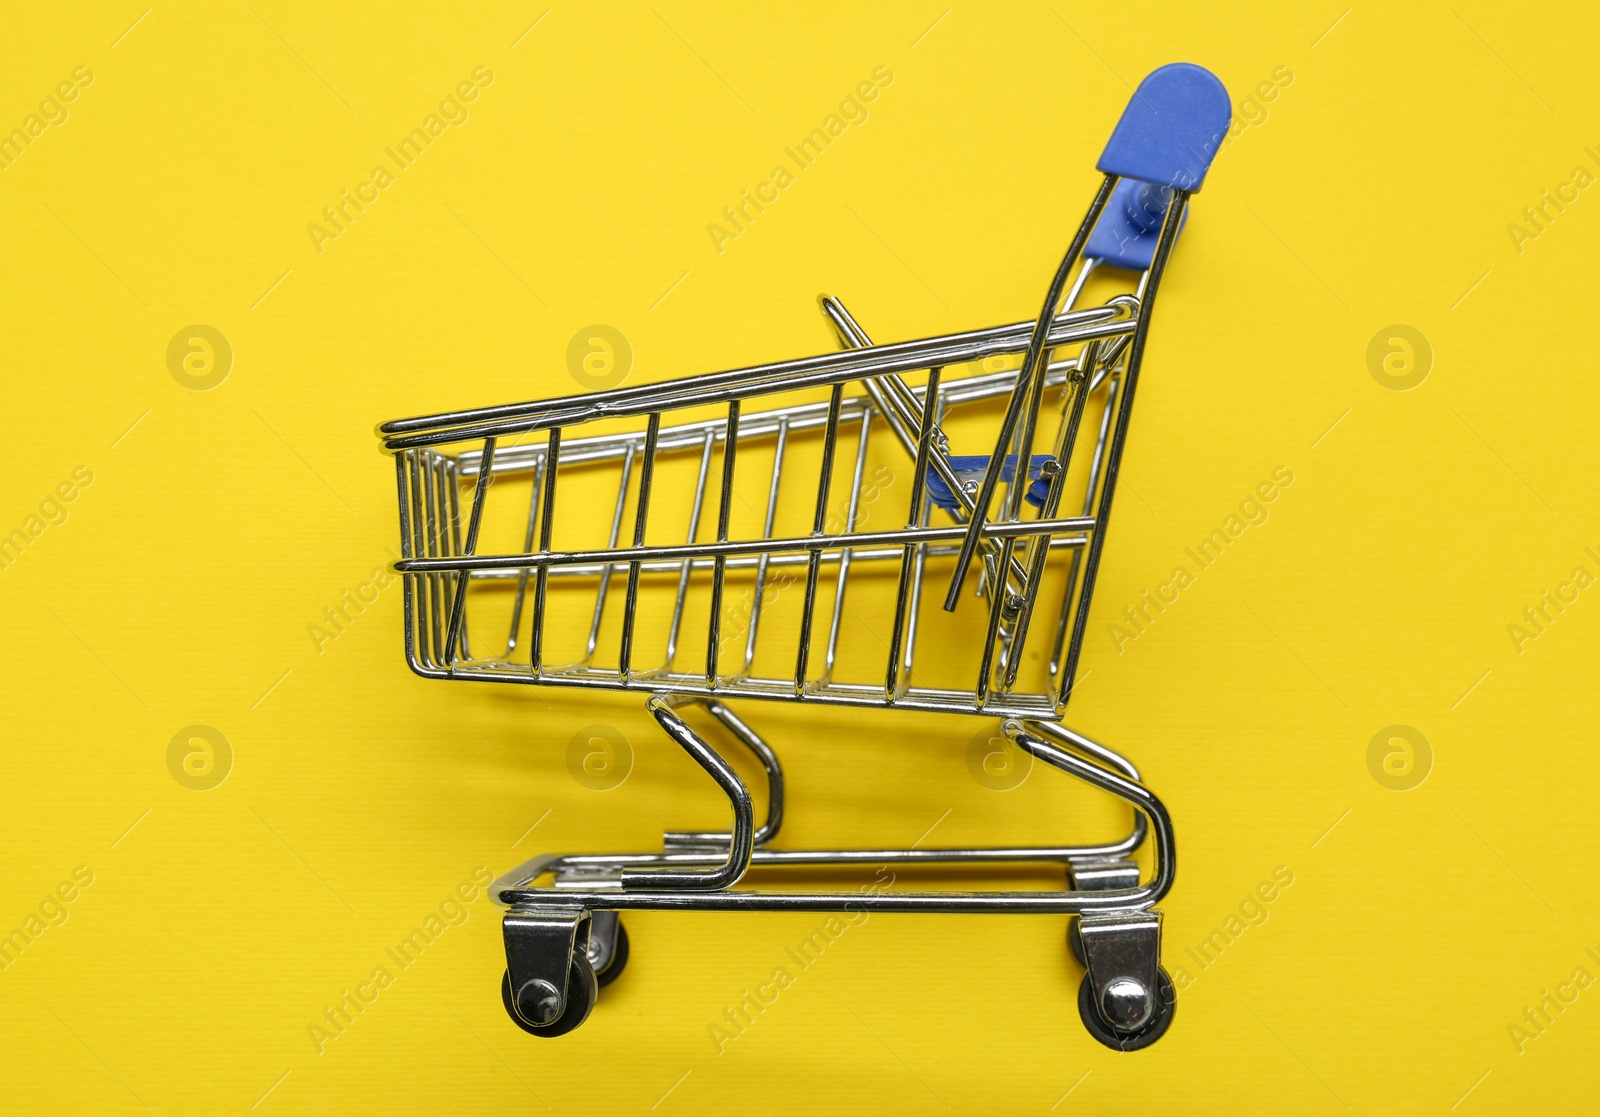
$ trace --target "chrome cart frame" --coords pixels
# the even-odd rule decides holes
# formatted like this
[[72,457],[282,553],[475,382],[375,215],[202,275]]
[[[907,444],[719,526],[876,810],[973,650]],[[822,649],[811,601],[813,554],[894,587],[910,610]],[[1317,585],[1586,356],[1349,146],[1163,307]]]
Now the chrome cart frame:
[[[602,986],[620,973],[629,949],[619,910],[1061,913],[1073,916],[1069,938],[1085,967],[1079,1011],[1094,1038],[1124,1051],[1154,1043],[1172,1022],[1176,993],[1159,963],[1159,901],[1173,885],[1174,839],[1168,812],[1121,755],[1059,724],[1073,691],[1155,299],[1187,209],[1229,120],[1228,96],[1214,77],[1198,67],[1175,63],[1142,82],[1098,164],[1105,177],[1054,276],[1036,321],[878,346],[838,299],[821,300],[844,348],[832,354],[539,402],[445,413],[383,424],[379,434],[397,469],[408,663],[422,677],[644,692],[653,719],[724,791],[733,815],[728,831],[665,834],[662,853],[539,856],[501,876],[490,891],[506,907],[504,999],[512,1020],[532,1035],[561,1035],[584,1022]],[[775,850],[786,795],[775,750],[726,704],[740,698],[997,717],[1016,748],[1131,805],[1134,824],[1125,839],[1098,845],[939,849]],[[1065,870],[1065,891],[885,893],[769,891],[734,888],[751,867],[1053,863]],[[905,527],[863,531],[863,480],[873,426],[885,426],[911,468]],[[842,642],[847,592],[858,582],[895,579],[881,666],[868,671],[854,642]],[[766,774],[766,818],[757,825],[755,799],[733,766],[682,715],[698,708],[754,757]],[[515,504],[518,548],[479,553],[500,483],[527,483],[526,513]],[[565,663],[551,645],[582,626],[549,622],[564,591],[595,591],[586,637]],[[766,613],[776,571],[791,571],[803,587],[791,645]],[[612,471],[619,480],[609,525],[559,494]],[[1135,274],[1134,289],[1087,309],[1072,309],[1100,266]],[[1000,408],[990,455],[953,454],[964,421]],[[662,541],[658,493],[691,492],[685,543]],[[503,651],[468,620],[498,601],[510,614]],[[729,631],[731,586],[748,581],[755,601],[744,632]],[[948,572],[942,622],[922,609],[926,579]],[[738,491],[755,453],[766,507],[753,506]],[[810,530],[777,531],[800,487]],[[1040,423],[1054,389],[1061,413],[1048,443]],[[1151,837],[1151,877],[1143,881],[1133,855]],[[1021,367],[945,374],[996,357]],[[1092,448],[1080,436],[1092,400],[1099,416]],[[1080,513],[1063,514],[1069,483],[1082,485]],[[816,452],[816,464],[785,468],[802,444]],[[1041,649],[1034,620],[1058,602]],[[707,605],[704,626],[688,621],[691,603]],[[556,544],[598,529],[601,542]],[[985,607],[961,606],[971,588]],[[919,642],[938,654],[918,664]]]

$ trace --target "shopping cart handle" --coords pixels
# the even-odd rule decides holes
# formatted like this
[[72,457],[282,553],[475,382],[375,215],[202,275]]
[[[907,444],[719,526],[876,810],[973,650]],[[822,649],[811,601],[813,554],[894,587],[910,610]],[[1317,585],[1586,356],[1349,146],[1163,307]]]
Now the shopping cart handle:
[[1217,77],[1202,67],[1189,63],[1173,63],[1158,68],[1145,77],[1128,104],[1096,166],[1102,172],[1193,192],[1198,191],[1227,131],[1231,118],[1231,104],[1226,89]]
[[[950,455],[947,461],[960,482],[981,481],[992,459],[989,455]],[[1047,454],[1033,455],[1030,461],[1029,476],[1034,481],[1023,496],[1034,507],[1042,507],[1048,488],[1048,481],[1040,476],[1043,464],[1051,459]],[[949,511],[956,511],[958,501],[941,476],[930,468],[927,475],[927,492],[934,504]],[[1009,482],[1015,477],[1018,456],[1013,454],[1006,457],[1000,478],[1001,482]]]

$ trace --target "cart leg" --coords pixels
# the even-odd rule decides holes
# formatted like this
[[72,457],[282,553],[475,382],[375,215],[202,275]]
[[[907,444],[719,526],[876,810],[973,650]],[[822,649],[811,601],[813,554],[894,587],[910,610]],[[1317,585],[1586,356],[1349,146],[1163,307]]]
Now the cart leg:
[[502,984],[503,1002],[514,1023],[530,1034],[547,1037],[565,1034],[584,1023],[598,996],[596,976],[588,956],[591,921],[590,913],[581,909],[546,907],[512,907],[502,921],[508,965]]
[[1159,964],[1161,917],[1159,911],[1084,915],[1078,922],[1087,969],[1079,994],[1079,1011],[1086,1028],[1095,1039],[1116,1050],[1131,1051],[1146,1047],[1164,1035],[1175,1013],[1176,997],[1171,981]]
[[692,869],[625,867],[620,874],[623,889],[680,889],[714,891],[731,887],[743,876],[751,861],[756,835],[751,795],[731,765],[676,714],[673,707],[693,700],[656,695],[648,700],[647,707],[665,732],[707,772],[727,796],[734,818],[726,843],[718,848],[726,850],[726,858],[721,865],[710,869]]
[[[721,724],[761,763],[766,777],[768,793],[767,819],[755,832],[752,845],[757,849],[765,847],[778,833],[781,826],[784,800],[784,786],[782,769],[775,752],[757,733],[723,703],[711,698],[696,697],[683,700],[683,704],[700,705]],[[664,842],[669,849],[697,850],[709,847],[726,848],[733,838],[730,832],[682,832],[670,831],[664,834]]]

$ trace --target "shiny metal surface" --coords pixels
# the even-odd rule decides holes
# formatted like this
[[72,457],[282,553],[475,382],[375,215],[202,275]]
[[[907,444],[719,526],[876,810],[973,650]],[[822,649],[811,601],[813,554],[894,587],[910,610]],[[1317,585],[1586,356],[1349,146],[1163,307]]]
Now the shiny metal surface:
[[1092,1003],[1104,1022],[1116,1032],[1135,1033],[1148,1022],[1156,1011],[1157,969],[1160,946],[1161,918],[1157,911],[1084,915],[1078,923],[1092,995]]
[[[892,344],[876,344],[841,300],[819,300],[843,347],[841,352],[551,400],[434,414],[383,424],[378,435],[396,462],[407,663],[423,677],[641,692],[652,717],[724,794],[731,817],[727,828],[666,833],[660,852],[539,855],[500,876],[489,891],[502,904],[514,1010],[537,1025],[561,1015],[575,950],[603,970],[616,947],[618,910],[969,912],[1076,915],[1098,1018],[1120,1036],[1138,1032],[1153,1017],[1161,920],[1152,910],[1175,879],[1175,843],[1169,813],[1122,755],[1060,724],[1077,672],[1154,303],[1189,197],[1173,190],[1149,270],[1098,306],[1075,308],[1102,262],[1081,253],[1118,179],[1107,174],[1057,269],[1035,320]],[[807,850],[771,849],[783,822],[786,787],[776,751],[726,703],[737,698],[996,716],[1013,747],[1130,805],[1132,825],[1124,838],[1099,844]],[[737,886],[751,869],[925,865],[970,871],[1003,864],[1058,864],[1063,888],[1026,891],[805,891]],[[758,827],[755,798],[731,763],[685,716],[707,717],[762,765],[767,808]],[[889,607],[875,663],[845,632],[866,601],[849,595],[868,578]],[[865,526],[882,494],[867,467],[887,455],[894,484],[890,526]],[[797,625],[768,616],[769,590],[795,587]],[[923,607],[928,578],[948,579],[941,610]],[[988,424],[988,456],[972,457],[973,424]],[[993,357],[1021,363],[1016,369],[983,367]],[[1148,843],[1148,878],[1133,858]]]
[[503,930],[512,998],[518,1012],[532,1024],[547,1024],[559,1017],[566,1005],[569,971],[574,951],[587,951],[590,920],[589,912],[569,907],[543,907],[530,905],[511,908],[503,918]]

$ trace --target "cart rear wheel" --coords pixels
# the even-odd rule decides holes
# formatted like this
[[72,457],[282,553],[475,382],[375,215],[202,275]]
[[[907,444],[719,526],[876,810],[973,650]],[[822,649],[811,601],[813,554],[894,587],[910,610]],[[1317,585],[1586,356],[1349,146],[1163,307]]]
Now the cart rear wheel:
[[1104,1022],[1094,1005],[1090,975],[1085,974],[1079,990],[1078,1007],[1086,1030],[1099,1042],[1115,1050],[1130,1052],[1149,1046],[1161,1038],[1169,1027],[1175,1014],[1176,994],[1169,977],[1164,969],[1158,967],[1153,1016],[1138,1032],[1125,1035],[1117,1032]]
[[[518,1008],[519,998],[513,996],[509,971],[504,972],[502,983],[502,997],[506,1011],[516,1025],[532,1035],[548,1038],[563,1035],[577,1028],[586,1020],[598,997],[598,984],[596,976],[586,957],[580,953],[573,956],[569,973],[566,1003],[560,1015],[547,1024],[536,1024]],[[525,1002],[537,1001],[537,990],[528,990],[520,999]],[[527,1007],[533,1012],[534,1006],[531,1002]]]
[[621,974],[629,958],[629,941],[625,925],[618,921],[616,932],[616,940],[613,947],[611,960],[605,969],[595,975],[599,987],[604,988],[616,980]]

